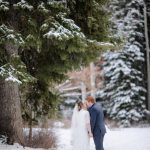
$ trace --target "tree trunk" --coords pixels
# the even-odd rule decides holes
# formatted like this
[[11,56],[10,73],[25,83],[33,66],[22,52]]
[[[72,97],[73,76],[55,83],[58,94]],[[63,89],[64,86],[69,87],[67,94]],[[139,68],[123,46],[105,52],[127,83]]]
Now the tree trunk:
[[86,86],[83,81],[82,83],[81,81],[81,90],[82,96],[82,100],[83,102],[86,98]]
[[145,3],[144,6],[144,17],[145,31],[146,46],[146,54],[147,68],[147,98],[148,99],[147,102],[148,100],[147,105],[148,110],[150,110],[150,51],[149,42],[148,31],[148,27],[147,20],[148,22],[147,17],[147,11]]
[[32,132],[33,134],[32,129],[32,118],[30,118],[29,125],[29,144],[31,148],[32,146],[32,136],[33,138],[32,134],[33,136]]
[[0,103],[1,101],[0,108],[1,111],[0,116],[0,134],[2,135],[6,135],[8,138],[8,144],[12,144],[15,142],[19,142],[17,143],[23,144],[23,137],[22,122],[20,104],[20,100],[18,90],[19,92],[17,83],[7,82],[2,79],[0,79]]
[[[10,81],[6,81],[2,78],[0,78],[0,111],[1,109],[0,118],[0,134],[2,135],[6,135],[8,138],[8,144],[12,144],[15,142],[22,144],[24,143],[23,132],[22,120],[21,113],[21,108],[19,92],[18,83],[17,83]],[[11,57],[17,55],[18,49],[19,48],[15,45],[11,43],[7,43],[5,46],[7,53],[8,54],[10,58],[9,62],[11,61]]]
[[90,65],[90,73],[91,87],[91,96],[95,97],[96,88],[95,87],[95,67],[93,62],[91,62]]

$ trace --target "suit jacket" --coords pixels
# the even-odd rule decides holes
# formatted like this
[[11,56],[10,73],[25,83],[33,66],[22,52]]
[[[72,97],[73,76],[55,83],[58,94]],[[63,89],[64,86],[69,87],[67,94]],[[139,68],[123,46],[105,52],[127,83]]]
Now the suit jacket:
[[106,130],[104,122],[104,116],[102,108],[100,104],[99,104],[96,103],[92,105],[88,110],[90,114],[91,129],[93,134],[93,136],[99,135],[101,134],[105,134],[106,132]]

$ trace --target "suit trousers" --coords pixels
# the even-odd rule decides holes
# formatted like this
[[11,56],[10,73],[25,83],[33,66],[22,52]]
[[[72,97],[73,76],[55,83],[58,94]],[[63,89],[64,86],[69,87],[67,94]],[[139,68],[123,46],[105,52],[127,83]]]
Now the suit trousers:
[[106,134],[101,134],[93,136],[94,141],[96,149],[97,150],[104,150],[103,143],[104,135]]

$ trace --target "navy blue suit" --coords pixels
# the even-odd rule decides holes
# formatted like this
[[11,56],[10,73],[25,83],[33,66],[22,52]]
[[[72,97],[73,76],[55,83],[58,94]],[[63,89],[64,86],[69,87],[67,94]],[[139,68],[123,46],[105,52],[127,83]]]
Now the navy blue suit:
[[95,141],[96,150],[104,150],[103,145],[103,139],[106,132],[106,130],[104,122],[104,116],[103,111],[101,105],[100,105],[96,103],[92,105],[88,110],[90,114],[91,128],[93,135],[94,143]]

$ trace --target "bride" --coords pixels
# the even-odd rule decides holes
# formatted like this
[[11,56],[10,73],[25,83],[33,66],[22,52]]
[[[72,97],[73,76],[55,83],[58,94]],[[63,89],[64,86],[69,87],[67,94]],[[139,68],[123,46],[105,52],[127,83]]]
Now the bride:
[[73,109],[72,124],[71,128],[72,130],[72,143],[73,149],[71,150],[90,150],[90,137],[92,137],[91,127],[90,122],[90,116],[88,111],[87,110],[86,102],[82,103],[84,102],[78,101],[75,106],[74,111]]

